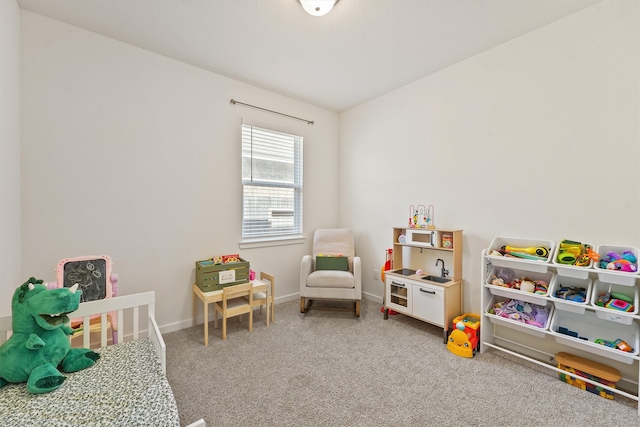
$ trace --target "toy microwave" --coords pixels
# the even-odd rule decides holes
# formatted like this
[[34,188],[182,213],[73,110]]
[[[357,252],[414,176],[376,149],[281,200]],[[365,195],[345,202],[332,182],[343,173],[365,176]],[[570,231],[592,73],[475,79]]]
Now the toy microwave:
[[434,230],[418,229],[406,229],[405,243],[414,246],[419,246],[430,247],[435,246],[435,241],[436,234]]

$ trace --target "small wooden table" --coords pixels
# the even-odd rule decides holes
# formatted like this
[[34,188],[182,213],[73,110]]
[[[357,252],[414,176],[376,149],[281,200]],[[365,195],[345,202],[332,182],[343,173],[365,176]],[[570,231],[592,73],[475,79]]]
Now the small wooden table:
[[[193,326],[197,325],[196,324],[197,298],[204,303],[204,340],[205,346],[208,346],[208,304],[215,302],[222,301],[223,290],[219,290],[207,292],[203,292],[196,284],[192,284],[193,296]],[[270,294],[270,286],[266,283],[258,279],[252,280],[252,292],[257,292],[264,291],[267,295],[267,301]],[[217,316],[214,316],[214,328],[218,328]],[[266,307],[266,316],[269,317],[269,305],[267,302]]]

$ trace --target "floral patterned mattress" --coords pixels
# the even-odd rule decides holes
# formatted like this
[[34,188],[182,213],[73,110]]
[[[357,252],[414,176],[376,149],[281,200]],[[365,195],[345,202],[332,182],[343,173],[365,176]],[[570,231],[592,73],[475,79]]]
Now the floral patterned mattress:
[[74,373],[66,373],[67,379],[60,388],[52,392],[43,394],[31,394],[26,391],[26,383],[18,384],[10,384],[0,389],[0,426],[45,426],[49,427],[106,426],[180,426],[176,402],[169,384],[162,372],[160,361],[152,344],[148,339],[139,339],[96,350],[101,356],[94,366]]

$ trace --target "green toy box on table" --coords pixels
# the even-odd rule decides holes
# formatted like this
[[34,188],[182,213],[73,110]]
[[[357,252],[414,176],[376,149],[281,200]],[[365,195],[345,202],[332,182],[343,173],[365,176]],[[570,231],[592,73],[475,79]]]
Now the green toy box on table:
[[244,259],[240,258],[238,254],[226,255],[213,257],[209,259],[200,261],[196,261],[196,285],[204,292],[214,291],[223,289],[224,287],[249,282],[250,263]]

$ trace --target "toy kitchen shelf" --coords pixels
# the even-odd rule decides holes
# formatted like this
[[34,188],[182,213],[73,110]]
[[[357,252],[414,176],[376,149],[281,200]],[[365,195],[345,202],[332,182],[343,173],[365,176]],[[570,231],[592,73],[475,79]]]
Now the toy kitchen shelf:
[[[593,296],[612,287],[614,292],[623,292],[633,298],[638,306],[638,275],[615,272],[589,267],[570,267],[550,262],[518,259],[491,255],[491,247],[482,251],[482,275],[480,352],[484,352],[491,348],[569,376],[576,377],[572,373],[562,370],[551,364],[556,353],[567,351],[597,362],[626,369],[629,375],[638,377],[624,380],[628,389],[636,388],[632,393],[583,378],[579,379],[636,401],[640,392],[637,380],[640,376],[631,365],[640,361],[640,317],[636,311],[629,313],[597,306]],[[550,317],[544,327],[536,327],[489,313],[488,309],[494,302],[514,299],[548,307]],[[538,294],[492,285],[492,278],[502,268],[508,268],[518,276],[526,276],[533,280],[550,280],[548,294]],[[555,297],[555,288],[561,284],[565,286],[578,286],[588,289],[586,303],[575,303]],[[622,339],[634,348],[630,353],[595,343],[596,338],[609,340]],[[515,239],[518,246],[538,246],[548,242],[540,241],[526,241]]]
[[[443,328],[443,340],[446,344],[452,320],[462,313],[462,230],[436,229],[424,229],[401,227],[393,227],[393,269],[385,272],[385,282],[384,319],[388,319],[389,309]],[[446,257],[450,264],[446,267],[453,274],[442,279],[440,274],[430,274],[427,269],[423,274],[417,275],[416,270],[408,267],[403,260],[404,250],[410,250],[423,252],[425,250],[450,254]],[[428,269],[435,271],[435,267]]]

